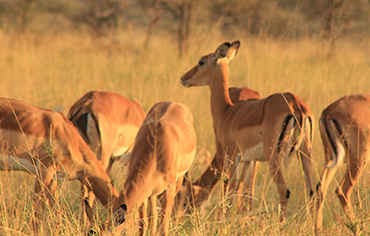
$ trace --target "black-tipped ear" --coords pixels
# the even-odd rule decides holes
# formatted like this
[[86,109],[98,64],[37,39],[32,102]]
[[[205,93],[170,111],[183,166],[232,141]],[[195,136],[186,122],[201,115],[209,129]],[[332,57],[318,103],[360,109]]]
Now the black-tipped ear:
[[125,215],[127,211],[127,206],[126,204],[122,204],[121,206],[117,208],[117,211],[116,209],[113,215],[113,221],[115,226],[118,226],[122,224],[123,222],[124,224],[125,219]]
[[241,41],[237,40],[233,42],[230,46],[230,48],[234,48],[235,52],[233,56],[234,58],[236,56],[241,43],[239,42]]
[[215,58],[217,59],[222,58],[226,56],[231,45],[229,42],[226,42],[222,44],[216,49],[215,54]]

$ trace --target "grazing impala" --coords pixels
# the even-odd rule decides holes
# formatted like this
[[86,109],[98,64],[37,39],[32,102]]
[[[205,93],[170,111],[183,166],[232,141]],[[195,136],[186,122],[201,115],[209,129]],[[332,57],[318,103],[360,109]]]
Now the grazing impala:
[[56,186],[53,176],[58,172],[63,172],[68,179],[77,179],[94,193],[104,206],[108,206],[118,196],[118,192],[111,184],[108,176],[98,161],[93,153],[78,133],[78,132],[71,122],[60,113],[35,107],[31,105],[12,99],[0,98],[0,170],[9,170],[24,171],[33,175],[39,180],[35,182],[35,195],[34,200],[36,217],[40,216],[44,199],[49,201],[50,206],[54,205],[56,200],[55,195]]
[[215,52],[202,57],[197,65],[184,75],[181,79],[182,84],[186,87],[206,85],[210,87],[211,95],[211,109],[216,139],[216,154],[213,166],[209,166],[198,182],[201,188],[204,188],[198,198],[194,200],[196,205],[203,201],[219,180],[222,172],[227,171],[231,190],[235,190],[239,182],[234,180],[236,175],[241,176],[236,170],[240,161],[244,161],[247,167],[250,162],[257,161],[268,161],[270,171],[279,193],[282,212],[280,219],[283,223],[285,218],[290,192],[285,182],[280,168],[282,161],[298,148],[305,173],[306,179],[306,185],[312,196],[311,169],[312,113],[306,104],[298,97],[290,93],[274,94],[264,99],[241,101],[235,104],[231,102],[228,90],[229,70],[228,63],[236,54],[240,45],[239,40],[231,43],[225,43],[219,46]]
[[316,220],[316,229],[319,230],[322,228],[322,214],[328,186],[339,166],[345,161],[347,162],[347,168],[342,181],[339,185],[336,192],[343,208],[352,218],[353,216],[351,198],[351,194],[354,186],[359,179],[364,169],[366,164],[369,160],[370,138],[370,94],[358,94],[344,97],[338,100],[326,108],[322,113],[320,120],[320,131],[325,152],[326,166],[322,174],[321,181],[318,186],[318,197],[317,206],[318,214]]
[[[170,216],[175,196],[182,182],[183,176],[191,166],[194,159],[196,148],[196,135],[193,126],[193,117],[189,108],[182,104],[174,102],[162,102],[154,105],[145,119],[137,135],[134,147],[131,153],[131,157],[129,165],[129,173],[122,192],[114,204],[114,209],[119,208],[115,213],[115,222],[122,222],[125,218],[128,220],[132,218],[132,213],[136,211],[137,207],[141,205],[141,217],[146,219],[146,203],[148,199],[151,208],[150,227],[151,234],[155,234],[157,214],[156,205],[156,196],[164,192],[161,206],[162,212],[162,219],[160,228],[161,234],[168,235],[168,231]],[[115,234],[119,234],[127,224],[127,221],[116,228]],[[145,233],[146,224],[141,224],[141,234]]]
[[[77,128],[82,137],[94,152],[105,170],[109,175],[113,161],[122,155],[132,150],[135,140],[136,135],[145,117],[145,113],[141,105],[136,102],[131,101],[120,95],[112,92],[98,91],[90,91],[72,105],[68,113],[68,117]],[[89,204],[93,205],[94,196],[90,194],[84,189],[82,194],[84,198],[88,197]]]

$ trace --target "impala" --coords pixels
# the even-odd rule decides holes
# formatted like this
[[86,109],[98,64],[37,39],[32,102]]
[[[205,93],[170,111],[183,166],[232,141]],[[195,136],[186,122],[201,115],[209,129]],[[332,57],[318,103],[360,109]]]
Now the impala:
[[[129,163],[129,173],[124,185],[123,190],[114,205],[114,209],[118,209],[115,213],[115,221],[122,222],[124,218],[128,219],[124,223],[116,228],[115,234],[119,234],[132,218],[132,214],[137,210],[137,206],[141,206],[140,215],[145,221],[146,215],[146,204],[149,198],[150,211],[153,215],[150,219],[150,233],[155,235],[157,214],[156,205],[156,196],[164,192],[161,206],[162,214],[162,218],[160,228],[161,234],[168,235],[168,231],[170,216],[175,196],[182,182],[183,177],[190,167],[194,159],[196,148],[196,135],[193,126],[193,117],[189,108],[181,103],[171,102],[162,102],[154,105],[145,119],[137,135]],[[147,224],[141,223],[140,234],[143,235]]]
[[[141,105],[136,102],[131,101],[120,95],[112,92],[98,91],[90,91],[83,96],[72,105],[68,113],[68,117],[77,128],[81,136],[93,151],[105,170],[109,174],[114,161],[124,154],[132,150],[135,140],[136,135],[145,117],[145,113]],[[93,205],[94,197],[84,188],[82,192],[84,199],[87,197],[90,205]],[[83,206],[85,201],[82,201]]]
[[209,166],[198,182],[202,190],[197,199],[193,199],[198,206],[214,188],[223,173],[228,174],[228,182],[231,190],[235,190],[239,183],[234,177],[246,175],[237,173],[237,168],[240,161],[245,162],[246,167],[255,161],[268,161],[270,172],[277,187],[279,194],[282,213],[280,217],[281,222],[284,222],[290,193],[280,169],[282,161],[298,149],[306,177],[306,186],[313,195],[311,177],[312,173],[311,152],[313,116],[308,106],[297,96],[290,93],[274,94],[264,99],[241,101],[235,104],[231,102],[228,90],[229,70],[228,63],[236,54],[240,45],[239,40],[232,43],[225,43],[219,46],[215,52],[202,57],[197,65],[188,72],[181,78],[181,82],[185,87],[200,86],[206,85],[210,87],[211,97],[211,110],[216,140],[216,155],[213,164]]
[[56,186],[53,176],[58,172],[62,172],[69,180],[77,179],[94,193],[104,206],[108,207],[118,195],[118,191],[113,187],[108,176],[96,158],[94,154],[85,143],[72,123],[59,112],[54,112],[36,107],[16,100],[4,98],[0,98],[0,170],[7,170],[24,171],[33,175],[39,180],[35,182],[34,192],[35,216],[37,219],[42,213],[42,204],[46,199],[52,208],[57,200],[55,196]]
[[229,89],[229,93],[230,99],[233,104],[237,103],[238,101],[242,101],[252,99],[260,99],[260,96],[258,92],[250,89],[246,87],[240,87],[242,88],[236,87],[230,87]]
[[367,161],[369,161],[370,135],[370,94],[358,94],[344,97],[338,100],[326,108],[322,113],[320,120],[319,126],[325,153],[326,166],[322,173],[321,180],[318,186],[318,193],[316,227],[319,231],[322,227],[322,213],[328,187],[337,169],[346,161],[347,165],[346,171],[343,178],[336,191],[341,204],[344,210],[348,213],[350,217],[353,217],[351,198],[351,194],[354,186],[359,179],[365,167]]
[[[194,183],[192,186],[190,183],[190,179],[186,178],[183,184],[185,187],[181,188],[176,200],[176,211],[180,217],[186,210],[182,207],[186,205],[186,198],[191,190],[192,198],[197,198],[200,193],[199,185],[200,185],[199,181]],[[250,99],[260,99],[259,93],[246,87],[229,87],[229,93],[230,99],[233,104],[237,103],[238,101],[242,101]],[[258,167],[257,163],[251,163],[249,167],[250,167],[252,172],[248,173],[246,170],[244,176],[240,176],[236,177],[240,180],[239,188],[239,192],[238,196],[242,195],[243,188],[242,186],[245,182],[245,187],[247,191],[251,191],[250,194],[252,196],[254,195],[254,184],[257,172],[257,167]],[[203,179],[207,179],[211,182],[214,178],[214,173],[208,173],[209,175],[203,176]],[[214,157],[211,166],[216,166],[217,159]],[[248,203],[251,208],[252,205],[252,198],[250,196]],[[239,198],[237,204],[240,205],[241,201],[240,196]],[[242,162],[238,168],[243,168]],[[251,177],[247,179],[247,177]],[[244,181],[249,180],[246,182]]]

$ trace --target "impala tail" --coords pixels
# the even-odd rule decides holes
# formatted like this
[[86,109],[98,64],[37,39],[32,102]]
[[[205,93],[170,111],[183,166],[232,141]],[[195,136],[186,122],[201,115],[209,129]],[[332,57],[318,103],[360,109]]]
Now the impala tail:
[[297,125],[297,123],[294,116],[290,115],[285,118],[278,141],[277,148],[277,152],[286,154],[284,161],[285,161],[285,165],[289,163],[290,158],[289,158],[294,150],[296,145],[295,132]]
[[[311,148],[313,132],[313,125],[311,117],[307,116],[294,115],[290,115],[286,117],[286,118],[283,124],[281,133],[279,137],[278,149],[278,153],[285,153],[287,158],[285,158],[285,166],[289,163],[290,158],[294,152],[295,152],[303,146],[305,146],[309,149],[308,152],[311,152]],[[307,143],[303,145],[303,142],[307,142]]]
[[91,147],[99,147],[100,145],[101,144],[97,143],[100,138],[100,132],[99,125],[97,119],[92,112],[83,113],[81,109],[78,111],[69,118],[74,124],[77,128],[80,134],[84,139],[90,146]]
[[[332,169],[336,168],[344,162],[345,152],[343,145],[341,141],[342,137],[343,137],[343,133],[337,121],[333,119],[325,119],[321,118],[319,122],[319,126],[322,139],[324,146],[325,147],[329,149],[330,150],[325,150],[325,152],[331,152],[332,160],[327,160],[326,166],[324,167]],[[329,165],[327,165],[331,162],[333,162]]]

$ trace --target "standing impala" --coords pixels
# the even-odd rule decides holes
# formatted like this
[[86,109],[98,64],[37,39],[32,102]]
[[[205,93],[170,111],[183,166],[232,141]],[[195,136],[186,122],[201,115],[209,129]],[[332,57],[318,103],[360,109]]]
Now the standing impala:
[[321,181],[318,186],[318,202],[317,200],[318,214],[316,220],[316,229],[319,230],[322,228],[322,213],[327,190],[329,184],[339,166],[345,161],[347,162],[347,168],[343,178],[336,191],[337,194],[343,208],[352,218],[353,216],[351,198],[351,194],[354,186],[359,179],[364,169],[366,164],[369,160],[370,154],[369,150],[370,148],[370,94],[358,94],[344,97],[338,100],[326,108],[322,113],[320,120],[320,131],[325,152],[326,166],[322,174]]
[[63,172],[68,179],[77,179],[94,193],[104,206],[108,206],[118,195],[118,191],[113,187],[107,174],[94,155],[71,122],[60,113],[35,107],[31,105],[12,99],[0,98],[0,170],[12,170],[28,172],[36,177],[34,194],[35,216],[38,218],[42,212],[42,204],[47,196],[50,206],[54,205],[56,200],[55,194],[56,186],[53,176],[58,172]]
[[[94,152],[105,170],[109,175],[113,161],[122,155],[132,150],[135,142],[136,135],[145,117],[145,113],[141,105],[136,102],[131,101],[120,95],[112,92],[98,91],[90,91],[72,105],[68,113],[68,117],[77,128],[79,132],[85,141]],[[94,196],[90,194],[84,188],[82,194],[84,198],[88,197],[89,204],[93,206]],[[85,209],[83,205],[81,209]],[[82,202],[84,206],[85,201]]]
[[[193,125],[193,117],[189,108],[181,103],[171,102],[162,102],[154,105],[145,119],[137,135],[134,147],[132,151],[129,166],[129,173],[124,185],[123,190],[114,205],[114,209],[119,209],[114,213],[115,220],[118,224],[126,219],[127,221],[116,228],[115,234],[118,235],[132,218],[132,214],[136,211],[138,206],[142,206],[140,212],[142,218],[146,219],[146,204],[149,198],[150,211],[153,215],[150,219],[150,228],[151,234],[155,234],[157,217],[156,202],[156,196],[164,192],[161,206],[162,214],[162,219],[160,228],[161,234],[168,235],[168,231],[170,216],[175,196],[182,182],[183,177],[193,163],[196,149],[196,135]],[[141,224],[141,235],[145,233],[146,224]]]
[[239,40],[232,43],[225,43],[219,46],[215,52],[202,57],[197,65],[184,75],[181,79],[182,84],[186,87],[206,85],[210,87],[211,97],[211,109],[216,139],[216,156],[213,162],[214,166],[209,166],[198,182],[201,188],[204,188],[198,198],[194,200],[196,205],[201,203],[218,182],[222,172],[227,171],[231,190],[235,190],[239,182],[234,180],[235,175],[242,176],[236,172],[240,160],[244,161],[247,167],[250,162],[257,161],[268,161],[270,172],[277,187],[279,194],[282,213],[279,219],[284,222],[290,193],[280,168],[283,160],[292,154],[294,150],[299,149],[306,178],[306,185],[311,195],[313,194],[311,179],[312,172],[311,168],[312,118],[312,112],[300,98],[290,93],[272,95],[264,99],[243,101],[233,104],[230,99],[228,90],[229,70],[228,63],[236,54],[240,45]]
[[[200,184],[200,179],[191,185],[187,178],[183,184],[185,187],[181,189],[176,202],[176,210],[180,216],[183,215],[185,209],[182,207],[186,205],[186,198],[190,191],[193,198],[199,198],[198,194],[200,194],[199,189]],[[245,185],[245,190],[250,191],[250,195],[253,196],[254,194],[254,185],[258,167],[257,163],[253,162],[245,168],[249,167],[251,172],[248,173],[247,170],[243,171],[243,176],[237,176],[237,179],[240,180],[238,197],[242,195],[244,190],[243,185]],[[229,87],[229,94],[231,102],[234,104],[240,101],[243,101],[251,99],[260,99],[259,93],[246,87]],[[202,180],[206,179],[209,181],[213,181],[215,176],[213,172],[207,172],[206,175],[202,176]],[[217,159],[213,158],[211,166],[217,166]],[[248,203],[251,208],[252,205],[252,197],[248,198]],[[237,203],[238,205],[242,203],[240,197]],[[244,167],[241,162],[239,169]],[[192,201],[191,205],[195,203]]]

